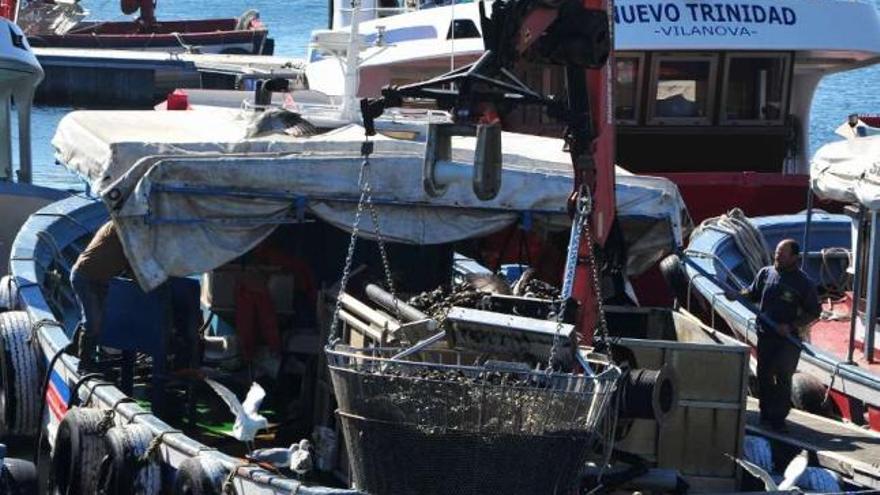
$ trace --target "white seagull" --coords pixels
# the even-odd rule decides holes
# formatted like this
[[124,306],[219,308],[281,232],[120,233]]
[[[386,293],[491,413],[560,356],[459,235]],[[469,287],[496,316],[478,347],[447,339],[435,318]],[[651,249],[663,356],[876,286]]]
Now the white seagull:
[[205,378],[205,382],[214,390],[229,407],[235,418],[232,434],[233,437],[250,445],[259,430],[264,429],[268,426],[267,419],[258,413],[259,408],[266,394],[263,388],[256,382],[252,383],[243,403],[239,401],[233,392],[221,384],[209,378]]
[[784,478],[781,483],[777,484],[770,474],[762,468],[744,459],[733,458],[738,464],[751,474],[761,480],[764,484],[767,491],[775,492],[782,491],[789,491],[796,488],[796,484],[799,479],[807,469],[808,461],[807,457],[802,453],[792,459],[786,468],[784,474]]
[[270,448],[258,449],[250,453],[247,457],[254,461],[267,463],[272,465],[277,468],[288,468],[292,471],[301,476],[306,474],[312,470],[313,464],[311,453],[311,443],[306,439],[302,439],[300,442],[292,444],[289,448]]

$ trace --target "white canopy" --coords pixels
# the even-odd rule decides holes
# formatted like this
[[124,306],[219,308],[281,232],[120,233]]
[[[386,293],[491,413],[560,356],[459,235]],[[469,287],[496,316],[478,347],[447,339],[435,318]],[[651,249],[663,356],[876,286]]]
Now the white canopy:
[[[93,191],[101,195],[112,211],[134,272],[145,290],[156,286],[167,278],[210,270],[248,251],[280,224],[305,211],[343,229],[350,230],[359,193],[360,148],[364,138],[363,128],[353,125],[310,138],[295,138],[280,133],[258,139],[242,139],[246,124],[231,112],[73,112],[61,121],[53,141],[59,161],[89,180]],[[475,138],[453,138],[453,170],[445,194],[433,198],[424,191],[421,174],[425,144],[376,136],[370,163],[370,183],[379,210],[382,234],[391,241],[424,244],[447,243],[497,232],[526,216],[535,229],[554,230],[567,229],[570,222],[564,208],[573,183],[568,153],[562,152],[562,140],[506,133],[502,136],[504,168],[501,189],[495,200],[479,201],[473,193],[470,177]],[[616,191],[618,211],[628,249],[628,274],[635,275],[645,270],[680,243],[691,222],[676,186],[666,179],[632,175],[618,168]],[[368,215],[363,216],[360,229],[368,238],[376,231]]]
[[880,135],[859,137],[827,144],[818,150],[811,163],[811,185],[815,193],[822,198],[849,203],[859,203],[870,209],[880,208]]

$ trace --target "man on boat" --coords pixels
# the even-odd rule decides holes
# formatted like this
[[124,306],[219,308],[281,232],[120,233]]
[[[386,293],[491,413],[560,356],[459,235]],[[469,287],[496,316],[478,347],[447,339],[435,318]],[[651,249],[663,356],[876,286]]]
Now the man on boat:
[[800,246],[792,239],[784,239],[776,246],[774,264],[761,269],[750,286],[739,291],[728,291],[726,295],[730,300],[744,296],[760,305],[760,310],[770,323],[761,322],[758,337],[758,352],[757,373],[761,423],[775,430],[785,430],[785,420],[791,408],[791,389],[792,377],[796,369],[801,350],[799,330],[806,327],[820,316],[821,309],[815,284],[800,268]]
[[124,252],[114,224],[111,219],[100,227],[86,248],[79,256],[71,271],[70,279],[81,313],[81,319],[77,345],[80,362],[79,371],[95,371],[95,354],[98,343],[110,280],[129,270],[130,266]]

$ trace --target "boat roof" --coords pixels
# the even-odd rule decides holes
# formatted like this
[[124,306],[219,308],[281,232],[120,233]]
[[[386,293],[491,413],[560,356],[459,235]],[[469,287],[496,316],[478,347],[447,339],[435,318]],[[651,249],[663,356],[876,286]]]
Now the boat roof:
[[[134,271],[145,290],[156,286],[166,278],[207,271],[241,255],[262,240],[278,224],[297,220],[306,212],[350,232],[360,191],[358,178],[364,130],[354,124],[307,139],[278,134],[255,139],[241,139],[246,124],[229,112],[78,111],[69,114],[60,122],[53,141],[59,162],[86,178],[112,211]],[[382,236],[391,241],[415,244],[446,243],[490,234],[516,223],[543,230],[565,230],[570,224],[565,205],[572,188],[571,164],[562,140],[506,132],[502,135],[504,167],[500,192],[492,201],[478,201],[472,190],[472,164],[476,138],[454,137],[452,162],[453,177],[437,198],[426,193],[422,181],[425,143],[375,136],[370,168],[373,199],[382,214]],[[619,168],[616,187],[617,209],[628,244],[628,271],[639,274],[680,243],[690,226],[690,219],[677,187],[667,179],[633,175]],[[363,220],[359,230],[368,237],[376,233],[371,221]],[[223,130],[212,135],[207,129]]]

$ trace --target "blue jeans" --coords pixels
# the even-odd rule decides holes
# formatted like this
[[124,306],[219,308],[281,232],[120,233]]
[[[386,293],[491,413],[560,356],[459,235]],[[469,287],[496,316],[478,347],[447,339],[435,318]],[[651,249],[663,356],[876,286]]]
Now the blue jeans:
[[70,279],[81,313],[81,322],[86,333],[85,337],[90,344],[97,345],[101,330],[109,283],[94,281],[82,274],[77,270],[72,270]]

